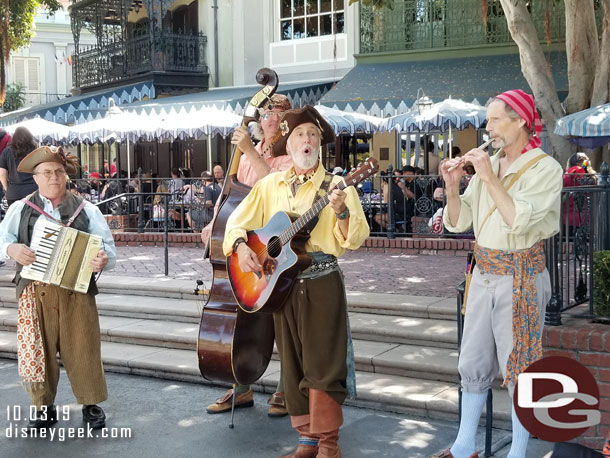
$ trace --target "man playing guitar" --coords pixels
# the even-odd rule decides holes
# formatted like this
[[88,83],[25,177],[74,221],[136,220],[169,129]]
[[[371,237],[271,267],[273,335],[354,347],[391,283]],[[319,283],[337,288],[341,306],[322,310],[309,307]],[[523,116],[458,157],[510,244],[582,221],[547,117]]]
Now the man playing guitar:
[[[286,457],[341,457],[338,442],[338,431],[343,421],[341,405],[348,393],[347,344],[348,340],[346,299],[343,278],[336,259],[348,249],[357,249],[369,235],[369,228],[356,191],[352,186],[343,190],[331,189],[328,204],[320,213],[305,245],[306,250],[313,260],[312,265],[300,273],[284,305],[275,315],[275,332],[282,365],[286,402],[292,425],[301,434],[297,450]],[[301,109],[285,111],[280,124],[281,135],[273,149],[286,150],[292,158],[294,165],[286,171],[271,174],[260,180],[228,219],[222,251],[229,257],[235,250],[241,271],[261,275],[262,266],[257,255],[246,243],[247,231],[261,228],[279,211],[302,214],[309,210],[322,187],[328,184],[327,174],[319,159],[321,145],[332,142],[334,135],[332,128],[313,107],[307,106]]]

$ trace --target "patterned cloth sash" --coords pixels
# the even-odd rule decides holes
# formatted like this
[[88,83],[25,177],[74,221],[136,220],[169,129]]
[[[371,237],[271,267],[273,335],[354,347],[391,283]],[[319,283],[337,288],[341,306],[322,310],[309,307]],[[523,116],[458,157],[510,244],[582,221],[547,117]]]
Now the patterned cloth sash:
[[30,282],[23,290],[19,298],[18,305],[17,339],[18,341],[18,371],[28,389],[34,384],[40,384],[45,381],[46,372],[45,369],[45,358],[43,341],[40,328],[40,322],[36,305],[35,286],[35,282]]
[[513,348],[507,363],[506,374],[503,385],[516,384],[517,376],[525,370],[531,364],[542,358],[542,352],[540,318],[537,300],[535,278],[536,274],[543,272],[545,268],[545,256],[543,248],[543,242],[539,242],[531,248],[519,251],[496,250],[482,247],[475,245],[475,256],[479,270],[484,273],[496,275],[513,275],[513,283],[512,331],[513,339]]

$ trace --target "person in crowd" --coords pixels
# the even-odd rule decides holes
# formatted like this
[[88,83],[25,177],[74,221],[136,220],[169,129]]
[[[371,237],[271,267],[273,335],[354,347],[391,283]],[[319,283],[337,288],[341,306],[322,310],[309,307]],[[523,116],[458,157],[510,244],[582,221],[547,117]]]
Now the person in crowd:
[[[590,216],[588,204],[589,204],[586,194],[577,192],[570,192],[568,197],[562,204],[563,209],[562,214],[563,218],[562,223],[564,227],[567,221],[567,229],[569,236],[572,236],[577,228],[588,225]],[[567,188],[575,187],[585,185],[593,185],[597,183],[596,172],[592,169],[588,156],[582,152],[577,152],[569,157],[566,166],[566,170],[563,176],[563,186]]]
[[110,177],[110,172],[109,167],[108,160],[103,160],[103,166],[101,172],[101,178],[106,179]]
[[33,192],[37,189],[37,185],[31,173],[22,173],[18,171],[18,164],[30,153],[38,147],[31,132],[26,127],[18,127],[15,131],[11,140],[0,156],[0,181],[6,192],[5,196],[9,206]]
[[109,171],[110,177],[114,177],[114,176],[117,172],[117,159],[116,156],[113,160],[112,164],[110,164],[110,168]]
[[10,143],[12,136],[5,130],[1,128],[0,129],[0,155],[8,145]]
[[[315,197],[326,186],[330,188],[329,203],[322,211],[305,247],[313,259],[313,265],[300,274],[284,306],[274,315],[275,331],[282,367],[287,408],[291,417],[291,423],[300,435],[298,449],[286,457],[303,457],[334,458],[342,456],[338,445],[339,429],[343,422],[341,405],[348,393],[347,345],[348,339],[347,310],[344,282],[335,258],[348,249],[357,249],[369,235],[369,229],[355,187],[348,187],[343,190],[332,188],[331,179],[318,159],[321,145],[334,141],[334,131],[314,107],[306,106],[300,109],[286,111],[282,119],[281,137],[274,147],[279,152],[285,151],[292,156],[294,165],[286,171],[268,175],[257,183],[228,219],[223,245],[224,255],[237,254],[240,268],[245,272],[257,272],[262,270],[257,254],[246,244],[247,231],[262,227],[279,211],[295,211],[301,214],[310,208]],[[336,176],[332,182],[340,181]]]
[[103,216],[96,206],[67,191],[68,175],[76,174],[77,160],[75,156],[67,155],[60,149],[43,146],[32,151],[19,162],[18,172],[32,174],[38,186],[36,191],[11,206],[0,226],[0,256],[16,261],[17,274],[15,278],[18,307],[18,371],[29,392],[36,414],[30,417],[29,428],[36,429],[47,428],[57,422],[57,411],[54,404],[60,373],[57,357],[59,353],[78,403],[83,404],[82,413],[83,419],[93,429],[104,428],[106,417],[103,409],[97,405],[107,399],[107,389],[101,357],[100,329],[95,297],[98,291],[93,275],[87,293],[81,293],[21,277],[22,268],[35,262],[39,256],[29,247],[36,228],[44,219],[71,226],[75,229],[102,237],[103,247],[89,265],[94,273],[112,268],[116,261],[116,252],[112,235]]
[[[405,231],[406,216],[406,199],[400,186],[398,185],[397,180],[400,182],[400,175],[396,175],[392,180],[388,175],[387,170],[382,180],[382,188],[383,202],[389,203],[390,197],[390,187],[392,188],[391,193],[391,197],[393,205],[394,221],[397,226],[397,230]],[[384,230],[386,230],[389,220],[389,212],[381,213],[377,213],[374,217],[375,222]],[[395,172],[402,173],[399,171],[395,171]]]
[[418,161],[416,165],[420,168],[424,169],[425,163],[424,154],[427,154],[428,158],[428,171],[427,175],[438,175],[439,171],[440,158],[434,154],[435,147],[433,142],[428,142],[424,148],[423,147],[424,143],[422,138],[422,149],[426,149],[424,150],[420,156]]
[[213,172],[215,183],[217,183],[222,189],[224,182],[224,171],[221,165],[215,165],[213,168]]
[[219,195],[220,191],[215,195],[215,190],[213,186],[219,187],[217,183],[213,183],[213,175],[207,171],[201,172],[201,182],[198,184],[193,182],[184,186],[184,194],[183,201],[189,205],[190,209],[186,215],[189,225],[194,231],[199,232],[204,226],[210,222],[213,214],[213,210],[215,202]]
[[[476,242],[474,251],[476,262],[466,302],[465,324],[458,365],[463,393],[461,404],[462,414],[458,434],[451,448],[434,456],[446,458],[460,458],[477,457],[475,437],[480,417],[487,395],[499,370],[512,398],[517,378],[529,365],[542,358],[542,329],[546,306],[551,296],[550,276],[545,266],[544,240],[559,232],[562,168],[555,159],[540,150],[542,125],[532,96],[520,90],[511,90],[497,96],[487,107],[487,128],[497,154],[490,158],[488,152],[477,148],[468,151],[462,158],[444,160],[440,168],[445,182],[447,202],[443,216],[444,225],[450,232],[463,232],[473,227]],[[512,407],[512,443],[507,458],[525,458],[529,435]],[[464,172],[460,166],[462,159],[473,163],[476,173],[464,193],[460,196],[460,182]]]
[[596,176],[596,171],[592,168],[590,158],[583,152],[576,152],[569,157],[566,164],[566,170],[563,179],[564,187],[572,187],[585,184],[590,185],[597,183]]

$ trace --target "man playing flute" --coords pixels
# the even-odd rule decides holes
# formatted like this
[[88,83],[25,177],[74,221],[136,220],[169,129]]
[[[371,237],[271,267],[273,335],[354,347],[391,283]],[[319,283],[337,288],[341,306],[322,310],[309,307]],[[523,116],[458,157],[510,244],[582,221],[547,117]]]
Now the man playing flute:
[[[499,369],[512,398],[518,374],[542,357],[541,334],[545,309],[551,295],[550,277],[545,267],[543,240],[559,232],[560,199],[562,186],[562,169],[559,163],[540,149],[541,142],[539,137],[542,127],[532,96],[520,90],[511,90],[497,96],[487,108],[487,130],[493,140],[492,146],[500,151],[490,158],[487,152],[477,148],[471,150],[462,158],[443,160],[440,169],[446,184],[447,204],[444,213],[444,225],[452,232],[462,232],[472,227],[476,237],[475,252],[476,263],[466,303],[465,325],[458,366],[463,390],[461,420],[458,435],[451,448],[435,456],[445,458],[478,457],[475,447],[475,435],[486,396]],[[529,435],[512,409],[512,443],[508,458],[525,458]],[[463,195],[459,196],[459,185],[463,167],[454,167],[462,159],[473,164],[476,172]]]

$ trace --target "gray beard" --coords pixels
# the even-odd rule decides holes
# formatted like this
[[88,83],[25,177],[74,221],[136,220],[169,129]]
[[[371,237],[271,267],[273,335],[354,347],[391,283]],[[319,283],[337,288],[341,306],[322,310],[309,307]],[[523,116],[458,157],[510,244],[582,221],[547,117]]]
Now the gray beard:
[[309,156],[304,156],[300,150],[290,154],[295,165],[300,168],[304,170],[308,170],[316,166],[319,161],[319,156],[320,150],[318,147],[316,154],[312,154]]

